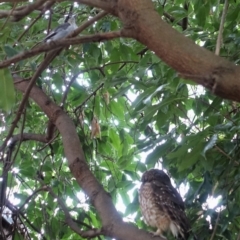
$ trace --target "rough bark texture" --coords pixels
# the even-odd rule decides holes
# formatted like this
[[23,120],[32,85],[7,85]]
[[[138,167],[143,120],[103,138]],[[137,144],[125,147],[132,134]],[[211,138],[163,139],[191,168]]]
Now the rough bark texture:
[[145,45],[170,66],[180,73],[183,77],[191,79],[209,89],[215,94],[221,97],[230,99],[240,101],[239,93],[240,89],[240,68],[232,63],[197,45],[190,39],[175,30],[161,19],[161,17],[154,9],[151,1],[141,0],[134,0],[130,1],[126,0],[121,0],[119,3],[119,16],[127,27],[126,36],[134,37],[139,41]]

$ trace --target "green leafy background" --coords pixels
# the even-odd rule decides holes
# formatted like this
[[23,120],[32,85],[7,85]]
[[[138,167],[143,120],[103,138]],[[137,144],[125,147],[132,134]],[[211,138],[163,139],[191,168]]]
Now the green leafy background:
[[[203,88],[180,78],[177,73],[160,60],[150,51],[138,54],[146,47],[131,39],[119,39],[100,43],[88,43],[71,47],[63,51],[51,64],[37,81],[37,85],[55,102],[60,105],[66,88],[71,80],[76,77],[69,90],[64,108],[74,122],[86,157],[91,170],[111,196],[123,218],[141,228],[149,230],[141,218],[137,196],[137,190],[142,172],[154,167],[164,168],[174,181],[176,187],[185,186],[186,192],[184,197],[188,216],[192,224],[193,230],[200,239],[239,239],[240,231],[240,193],[239,186],[240,172],[239,123],[240,117],[239,104],[218,98]],[[90,226],[97,228],[102,225],[95,211],[69,171],[64,155],[61,137],[57,136],[50,146],[34,141],[22,142],[19,148],[15,148],[15,158],[14,165],[8,179],[8,197],[18,199],[15,204],[20,208],[31,193],[41,186],[37,178],[38,171],[44,174],[44,183],[52,187],[55,193],[65,201],[73,217],[84,231]],[[172,23],[165,15],[164,20],[198,44],[211,51],[215,49],[224,1],[214,0],[209,1],[201,0],[190,1],[188,11],[184,7],[185,0],[174,1],[153,1],[159,14],[168,13],[175,19]],[[0,19],[1,32],[0,37],[0,59],[5,59],[23,51],[29,50],[44,38],[48,23],[47,15],[43,15],[19,40],[19,36],[25,31],[24,27],[29,25],[40,14],[36,10],[17,23]],[[64,215],[57,203],[47,192],[39,192],[24,207],[24,212],[31,223],[44,232],[46,239],[81,239],[64,224]],[[43,54],[20,62],[10,68],[0,70],[0,105],[1,109],[0,134],[0,144],[5,139],[22,98],[21,94],[14,92],[11,73],[15,73],[25,78],[30,78],[44,58]],[[238,64],[240,39],[239,23],[240,17],[240,1],[230,1],[223,32],[223,43],[220,55]],[[19,134],[23,128],[24,133],[46,133],[48,119],[35,103],[29,100],[24,114],[13,134]],[[122,25],[117,19],[109,15],[85,30],[82,34],[91,34],[119,30]],[[70,6],[69,0],[53,6],[52,27],[58,26],[58,20],[68,13]],[[91,16],[96,15],[96,10],[83,5],[75,5],[74,10],[79,25]],[[96,116],[101,127],[101,137],[91,139],[90,129],[92,117]],[[184,32],[179,24],[184,17],[188,17],[188,27]],[[30,225],[26,223],[32,239],[38,239],[38,235]],[[206,202],[209,197],[215,198],[215,206],[211,209]],[[0,8],[7,10],[11,8],[11,4],[3,3]],[[84,125],[80,124],[79,117],[84,111]],[[106,93],[109,93],[109,105],[106,100]]]

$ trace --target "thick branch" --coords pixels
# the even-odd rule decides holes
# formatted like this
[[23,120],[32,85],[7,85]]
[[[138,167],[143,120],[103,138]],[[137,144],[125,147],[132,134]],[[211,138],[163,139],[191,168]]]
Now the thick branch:
[[116,2],[118,1],[108,0],[79,0],[75,1],[81,4],[84,4],[94,7],[100,8],[114,15],[117,15],[117,4]]
[[188,78],[206,87],[216,94],[224,98],[240,101],[240,97],[239,93],[240,89],[240,68],[226,60],[217,56],[213,53],[197,45],[191,40],[175,30],[162,20],[158,13],[154,9],[152,1],[148,0],[120,0],[118,6],[119,12],[119,16],[125,25],[125,31],[122,32],[125,37],[132,37],[138,40],[154,52],[164,61],[182,75],[182,77]]
[[[116,14],[122,21],[124,24],[125,28],[122,32],[122,37],[130,37],[135,39],[145,45],[170,66],[180,73],[182,77],[190,79],[204,86],[220,97],[234,100],[240,102],[240,67],[232,63],[197,45],[190,39],[178,32],[160,18],[162,17],[154,10],[154,6],[152,0],[120,0],[116,2],[115,0],[78,0],[79,3],[84,3],[91,6],[100,7],[103,9],[112,13],[114,10],[110,8],[115,8]],[[115,7],[113,3],[117,4]]]
[[[75,127],[72,121],[65,112],[48,98],[42,90],[35,86],[34,86],[31,91],[29,96],[36,102],[49,118],[56,126],[61,134],[66,157],[67,157],[69,166],[78,183],[90,198],[92,203],[96,209],[102,221],[102,231],[104,235],[116,238],[120,240],[129,240],[136,239],[136,235],[138,240],[152,240],[152,235],[136,228],[135,226],[123,222],[116,210],[109,195],[102,187],[89,169],[88,165],[87,165]],[[28,85],[25,81],[17,81],[15,84],[15,88],[24,93]],[[154,239],[162,239],[157,237]]]

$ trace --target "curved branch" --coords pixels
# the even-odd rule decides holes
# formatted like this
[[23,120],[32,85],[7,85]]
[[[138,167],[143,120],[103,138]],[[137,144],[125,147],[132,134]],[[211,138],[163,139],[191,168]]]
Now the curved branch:
[[124,0],[120,0],[118,5],[119,15],[125,25],[125,29],[121,34],[126,37],[131,37],[136,39],[145,45],[170,66],[180,73],[182,77],[190,79],[204,86],[209,89],[215,94],[221,97],[230,99],[240,101],[240,97],[239,93],[240,89],[240,67],[236,66],[232,63],[197,45],[193,41],[177,31],[161,19],[161,17],[154,9],[152,1],[148,0],[136,0],[134,5],[134,1]]
[[[56,51],[49,49],[50,50],[51,50],[44,60],[40,65],[37,70],[34,74],[29,82],[28,88],[27,89],[22,100],[18,109],[18,112],[15,118],[7,136],[4,142],[3,147],[4,148],[12,135],[18,121],[20,120],[21,114],[25,106],[25,104],[28,98],[28,95],[37,78],[41,75],[42,71],[47,68],[47,67],[60,52],[63,49],[56,44],[57,43],[56,41],[53,45],[56,47]],[[71,34],[68,36],[74,36],[76,35],[92,24],[96,21],[103,17],[107,14],[106,12],[102,11],[90,20],[86,21],[75,31]],[[67,45],[69,45],[69,39],[64,39],[68,41]],[[20,54],[16,56],[16,58],[20,55],[20,58],[22,54]],[[46,44],[50,46],[47,47],[52,46],[52,44]],[[111,32],[110,34],[110,38],[112,36]]]
[[[22,6],[14,10],[15,11],[9,10],[1,10],[0,13],[0,18],[4,18],[10,16],[8,15],[12,16],[12,21],[18,21],[20,20],[29,14],[33,11],[39,9],[37,8],[41,8],[44,4],[45,5],[44,10],[46,11],[50,6],[54,4],[55,1],[51,1],[39,0],[31,4],[24,6]],[[13,2],[21,2],[19,1],[10,1]]]
[[[96,209],[102,221],[102,233],[106,236],[113,237],[118,239],[130,240],[138,238],[138,240],[152,240],[152,235],[142,230],[137,229],[136,227],[130,224],[123,222],[120,216],[117,212],[108,193],[103,188],[89,169],[84,156],[74,123],[62,109],[53,102],[50,99],[42,90],[35,86],[34,86],[31,91],[29,96],[36,102],[49,118],[56,126],[61,134],[65,153],[70,168],[73,175],[83,190],[89,197],[92,203]],[[17,81],[14,83],[16,89],[24,93],[28,85],[25,81]],[[154,238],[157,239],[163,240],[162,238],[158,237]],[[18,78],[13,80],[19,80]]]
[[15,206],[7,199],[6,201],[6,205],[13,213],[17,215],[20,214],[20,215],[27,223],[31,228],[39,234],[43,240],[46,240],[46,238],[41,232],[41,230],[31,223],[31,222],[25,215],[22,211],[21,211]]
[[[25,141],[32,140],[44,143],[48,143],[47,136],[43,134],[27,133],[22,133],[24,134],[19,134],[12,136],[11,141],[11,145],[15,146],[16,143],[21,140],[21,141]],[[1,146],[0,147],[0,152],[3,151],[3,150],[5,147],[6,146],[5,143]]]
[[65,215],[65,220],[68,225],[72,230],[80,235],[80,236],[88,238],[91,237],[91,238],[94,237],[98,236],[102,234],[102,230],[100,229],[92,229],[94,228],[89,229],[86,231],[82,231],[78,226],[77,222],[73,220],[69,212],[69,211],[60,197],[57,196],[53,191],[51,187],[47,186],[46,187],[46,188],[50,194],[55,199],[57,199],[57,201],[63,211]]

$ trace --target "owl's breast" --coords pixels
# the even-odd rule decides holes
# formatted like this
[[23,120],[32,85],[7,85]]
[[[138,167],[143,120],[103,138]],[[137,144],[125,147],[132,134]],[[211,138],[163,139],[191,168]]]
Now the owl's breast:
[[147,203],[147,201],[143,200],[143,203],[141,203],[141,209],[145,223],[150,226],[153,227],[157,227],[157,215],[154,209],[151,205],[151,204]]
[[158,227],[160,221],[165,221],[166,216],[157,206],[152,195],[152,189],[150,184],[148,183],[145,184],[141,186],[139,193],[139,200],[141,211],[143,215],[145,223],[150,226],[153,227]]

